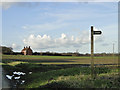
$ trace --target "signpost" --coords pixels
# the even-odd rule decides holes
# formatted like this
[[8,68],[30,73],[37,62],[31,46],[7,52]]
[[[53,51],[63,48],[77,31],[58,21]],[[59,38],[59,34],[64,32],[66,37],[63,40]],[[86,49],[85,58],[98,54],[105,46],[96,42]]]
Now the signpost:
[[93,31],[94,36],[95,35],[99,35],[103,33],[100,31]]
[[114,52],[114,42],[113,44],[113,55],[114,65],[115,63]]
[[93,30],[93,26],[91,26],[91,77],[94,78],[94,35],[99,35],[103,33],[100,31],[95,31]]

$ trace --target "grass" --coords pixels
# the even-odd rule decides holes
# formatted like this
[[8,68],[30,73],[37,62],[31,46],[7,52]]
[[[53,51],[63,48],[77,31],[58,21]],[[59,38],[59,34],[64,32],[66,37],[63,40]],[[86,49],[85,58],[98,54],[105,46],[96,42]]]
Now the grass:
[[27,62],[23,62],[15,61],[17,62],[6,63],[9,65],[14,66],[18,64],[24,63],[28,63]]
[[[17,62],[15,61],[19,62],[17,61],[22,62],[29,62],[34,63],[49,64],[90,64],[91,62],[90,57],[80,56],[82,57],[76,56],[37,56],[33,55],[31,56],[17,55],[2,55],[2,62],[4,63]],[[112,56],[108,56],[104,57],[94,57],[94,63],[97,64],[117,64],[118,62],[118,58],[117,56],[113,58]]]
[[[33,59],[72,59],[70,58],[74,59],[78,59],[82,58],[82,59],[86,58],[90,58],[90,56],[47,56],[33,55],[2,55],[2,58],[5,59],[30,59],[28,58]],[[103,58],[101,59],[106,58],[114,58],[111,56],[107,56],[101,57],[103,56],[98,56],[94,58]],[[113,57],[116,58],[117,58],[117,56]]]
[[[77,87],[79,88],[83,87],[88,88],[86,87],[94,86],[95,88],[100,87],[108,87],[110,88],[112,84],[108,85],[107,83],[114,82],[114,80],[114,79],[110,79],[111,80],[107,81],[107,78],[111,77],[113,78],[117,75],[118,71],[116,68],[108,67],[97,67],[95,68],[96,74],[96,78],[94,81],[90,76],[91,71],[90,67],[80,67],[80,65],[47,65],[40,64],[26,63],[22,63],[14,66],[7,65],[3,65],[4,69],[7,70],[8,74],[13,74],[10,72],[17,71],[22,71],[27,73],[27,75],[23,77],[26,81],[27,83],[23,84],[25,85],[21,85],[18,87],[27,88],[47,88],[51,87],[55,88],[65,88],[65,87],[69,88],[73,88]],[[28,73],[32,71],[32,74],[28,74]],[[104,78],[102,81],[101,78],[104,77]],[[118,83],[119,82],[115,81],[116,83]],[[119,86],[115,86],[113,87],[117,87]],[[115,77],[115,80],[117,79]],[[95,83],[95,87],[94,85]],[[97,83],[99,84],[96,84]],[[90,85],[87,85],[88,84]]]
[[[91,81],[92,80],[90,76],[90,68],[84,68],[77,67],[73,68],[70,68],[62,69],[54,71],[55,70],[44,72],[38,72],[33,74],[27,77],[29,78],[27,79],[29,83],[28,83],[23,87],[30,88],[34,88],[45,87],[50,88],[48,87],[59,88],[75,88],[75,87],[79,88],[84,87],[84,88],[89,87],[89,88],[91,87],[91,82],[95,82],[94,83],[97,82],[102,83],[102,81],[105,82],[103,81],[108,81],[106,80],[101,80],[99,76],[99,74],[104,73],[105,75],[105,73],[110,75],[110,69],[106,68],[96,68],[97,70],[95,71],[98,71],[99,70],[97,78],[97,80]],[[97,84],[95,84],[99,86],[98,87],[101,87],[101,85]],[[98,86],[94,86],[93,83],[92,85],[93,86],[95,87],[94,88]],[[103,85],[105,84],[107,83],[103,83]],[[34,79],[34,80],[31,79],[35,78]],[[100,81],[97,81],[98,80]]]
[[119,82],[116,80],[120,78],[116,77],[118,78],[114,78],[110,76],[104,76],[105,79],[101,79],[104,77],[100,76],[102,77],[98,76],[96,79],[92,79],[90,75],[78,75],[74,76],[62,76],[53,81],[52,81],[49,83],[43,86],[40,87],[44,88],[42,87],[47,88],[120,88],[119,86]]
[[[20,85],[17,87],[28,88],[115,88],[120,88],[119,83],[120,85],[120,79],[117,74],[118,74],[118,68],[117,70],[116,66],[110,65],[97,65],[95,69],[95,74],[96,78],[95,79],[91,78],[90,73],[91,75],[91,68],[89,67],[81,67],[82,64],[90,64],[90,57],[66,56],[35,56],[13,55],[2,55],[2,63],[3,67],[7,72],[7,74],[12,75],[12,72],[15,71],[21,71],[26,73],[26,76],[23,76],[23,79],[27,81],[25,83],[24,85]],[[113,57],[107,56],[109,57],[94,57],[94,63],[97,64],[111,64],[116,63],[117,65],[118,57],[114,57],[114,59],[113,61]],[[32,72],[32,74],[29,74],[29,72]]]

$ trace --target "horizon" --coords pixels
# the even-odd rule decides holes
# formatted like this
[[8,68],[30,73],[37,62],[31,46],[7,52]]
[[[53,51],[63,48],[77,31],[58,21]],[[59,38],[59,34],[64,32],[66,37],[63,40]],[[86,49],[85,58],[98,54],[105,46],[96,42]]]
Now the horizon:
[[[68,52],[70,51],[66,52],[68,51],[64,52],[60,52],[50,51],[35,51],[30,47],[32,49],[33,53],[37,53],[35,52],[39,53],[43,52],[42,53],[50,52],[51,53],[73,53],[86,54],[92,54],[90,53],[85,52],[87,53],[85,53],[73,51],[74,52]],[[113,54],[113,52],[107,52],[109,53],[103,52],[94,52],[94,54],[104,54],[102,53],[109,54]],[[20,52],[24,49],[24,46],[21,50],[21,51],[15,51],[11,50],[15,53],[22,53]],[[6,47],[10,48],[12,47],[5,46],[0,46],[1,47]],[[119,54],[119,52],[114,52],[114,54]],[[27,47],[28,47],[28,46],[27,45]],[[13,49],[14,48],[12,48],[12,49]]]

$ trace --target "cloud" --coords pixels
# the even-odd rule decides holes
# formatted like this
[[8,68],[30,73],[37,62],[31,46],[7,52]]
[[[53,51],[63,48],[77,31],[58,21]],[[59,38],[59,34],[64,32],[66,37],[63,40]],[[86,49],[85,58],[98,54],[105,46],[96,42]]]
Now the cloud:
[[[25,6],[30,7],[35,7],[39,5],[38,1],[39,2],[79,2],[77,3],[82,2],[86,2],[84,3],[89,2],[117,2],[120,0],[1,0],[0,5],[0,7],[1,5],[3,9],[7,9],[13,6],[14,5],[25,7],[23,6],[27,7]],[[31,3],[33,2],[36,4],[33,4]],[[22,2],[22,3],[21,4],[21,2]],[[36,2],[37,3],[35,3],[35,2]]]
[[66,26],[70,25],[70,23],[63,23],[55,22],[51,22],[53,23],[48,23],[36,25],[26,25],[22,26],[23,29],[28,30],[39,30],[37,31],[44,30],[53,30],[62,28]]
[[62,33],[60,37],[58,38],[52,38],[48,35],[42,35],[44,36],[39,35],[35,36],[36,35],[31,35],[27,38],[23,40],[24,44],[30,46],[35,49],[46,49],[50,48],[65,47],[72,47],[70,46],[75,47],[76,45],[79,46],[83,43],[87,43],[89,42],[84,42],[78,38],[76,38],[73,36],[70,37],[63,33]]
[[6,0],[1,0],[1,2],[0,6],[2,6],[2,8],[6,10],[7,9],[21,1],[22,0],[8,0],[10,1]]
[[[47,49],[51,48],[66,47],[64,48],[68,47],[66,48],[75,47],[80,47],[86,44],[90,43],[90,36],[88,31],[84,31],[80,33],[82,34],[81,35],[77,37],[73,36],[74,35],[70,36],[66,35],[67,34],[62,33],[60,37],[56,38],[50,37],[52,36],[46,35],[46,34],[42,36],[40,35],[35,36],[34,34],[29,35],[27,39],[26,37],[23,41],[24,45],[30,46],[34,49]],[[101,43],[100,39],[101,41],[100,37],[98,38],[97,38],[94,40],[98,42],[100,41]]]
[[11,7],[14,3],[15,2],[8,2],[10,3],[5,2],[3,3],[1,3],[2,8],[6,10],[7,9]]
[[42,35],[44,36],[37,35],[35,38],[35,35],[31,34],[29,37],[23,40],[24,44],[27,45],[31,46],[31,47],[36,49],[41,48],[39,49],[49,48],[54,46],[54,44],[53,46],[54,42],[51,38],[51,37],[47,35]]
[[6,10],[10,8],[14,5],[18,6],[19,7],[33,7],[31,8],[38,6],[39,6],[40,3],[34,2],[35,3],[29,2],[24,2],[23,0],[23,2],[20,0],[13,0],[9,2],[7,1],[5,1],[0,4],[1,7],[2,5],[2,8]]
[[20,49],[21,46],[14,43],[10,46],[14,49],[12,50],[16,50]]
[[67,14],[66,12],[64,13],[45,13],[47,16],[52,17],[59,19],[59,21],[72,20],[76,20],[81,17],[87,17],[87,15],[83,15],[85,16],[79,14],[80,11],[76,10],[76,12],[71,10],[67,10]]

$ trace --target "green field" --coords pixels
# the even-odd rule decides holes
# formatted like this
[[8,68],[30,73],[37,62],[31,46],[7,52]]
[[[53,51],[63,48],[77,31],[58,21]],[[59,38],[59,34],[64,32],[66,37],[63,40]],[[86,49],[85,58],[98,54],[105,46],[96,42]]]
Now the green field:
[[[91,78],[91,68],[89,67],[81,67],[81,65],[88,64],[89,66],[90,62],[90,57],[68,56],[33,56],[15,55],[2,55],[2,64],[5,71],[7,71],[7,74],[12,75],[12,72],[15,71],[21,71],[26,73],[27,74],[20,79],[24,79],[26,82],[23,84],[22,85],[18,84],[17,87],[28,88],[120,88],[120,78],[118,75],[118,69],[117,65],[118,61],[118,57],[107,56],[105,57],[94,57],[95,64],[109,64],[107,65],[97,65],[95,68],[95,77],[93,78]],[[29,72],[32,72],[32,74],[29,74]],[[115,64],[116,65],[111,65],[111,64]]]
[[[79,57],[81,56],[31,56],[17,55],[3,55],[2,57],[2,61],[7,63],[8,62],[14,62],[12,61],[17,62],[30,62],[34,63],[49,64],[90,64],[91,62],[89,55],[88,57],[83,56]],[[94,57],[94,63],[97,64],[117,64],[118,62],[118,58],[117,56],[113,57],[111,56],[108,56],[104,57]]]

